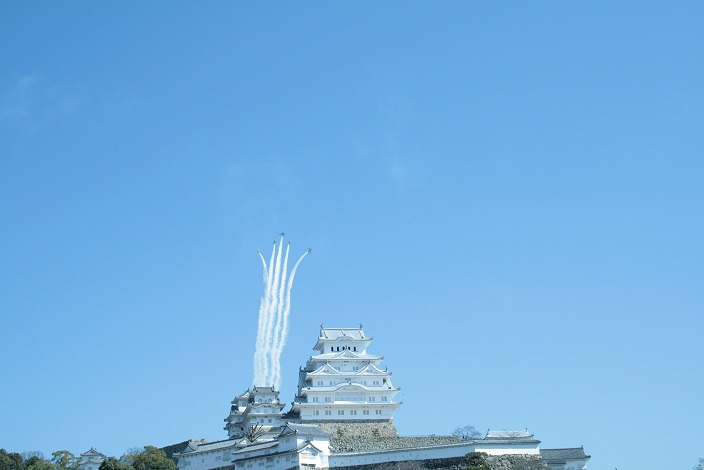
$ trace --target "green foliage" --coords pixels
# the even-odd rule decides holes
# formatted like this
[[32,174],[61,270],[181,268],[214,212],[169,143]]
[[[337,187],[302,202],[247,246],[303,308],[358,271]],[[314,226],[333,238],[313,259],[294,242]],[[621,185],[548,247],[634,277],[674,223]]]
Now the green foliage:
[[60,451],[53,452],[51,461],[54,466],[55,470],[78,470],[78,458],[74,454],[69,451],[65,450],[58,450]]
[[20,454],[16,453],[9,453],[4,449],[0,449],[0,470],[25,470],[25,465],[24,460]]
[[29,468],[34,466],[38,463],[44,460],[42,456],[33,455],[25,460],[25,468]]
[[145,446],[144,451],[125,456],[127,461],[134,470],[176,470],[174,462],[168,458],[165,452],[153,446]]
[[482,452],[473,452],[465,455],[463,462],[465,466],[465,470],[491,470],[486,461],[487,454]]
[[25,470],[55,470],[53,464],[49,461],[42,459],[37,459],[39,460],[35,460],[33,464],[27,466]]
[[128,465],[121,462],[117,459],[113,457],[108,457],[100,464],[99,470],[129,470],[131,467]]

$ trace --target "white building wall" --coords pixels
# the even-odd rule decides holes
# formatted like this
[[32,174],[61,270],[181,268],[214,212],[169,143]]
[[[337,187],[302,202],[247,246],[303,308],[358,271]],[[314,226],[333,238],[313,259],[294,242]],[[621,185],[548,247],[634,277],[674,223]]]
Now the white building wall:
[[438,459],[462,457],[471,452],[485,452],[491,455],[524,454],[539,454],[538,444],[514,445],[478,445],[472,443],[455,445],[409,449],[402,449],[362,453],[333,454],[328,457],[329,467],[341,467],[411,460],[419,460]]
[[232,447],[228,448],[203,452],[196,452],[192,454],[183,456],[179,458],[177,468],[180,470],[207,470],[232,464]]
[[[229,465],[235,465],[235,470],[283,470],[304,465],[309,467],[324,468],[328,467],[329,439],[308,439],[302,435],[288,435],[277,440],[275,445],[267,447],[249,449],[245,448],[238,452],[238,448],[233,445],[215,450],[197,451],[179,456],[177,468],[181,470],[208,470]],[[316,448],[309,451],[304,450],[307,444],[311,444]],[[300,455],[298,449],[303,449]]]

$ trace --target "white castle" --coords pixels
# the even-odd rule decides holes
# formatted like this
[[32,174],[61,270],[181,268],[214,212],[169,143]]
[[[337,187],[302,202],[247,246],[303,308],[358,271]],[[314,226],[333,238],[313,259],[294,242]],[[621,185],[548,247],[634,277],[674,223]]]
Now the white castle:
[[392,385],[390,371],[379,367],[384,357],[370,354],[366,351],[373,339],[366,336],[361,325],[357,328],[325,328],[321,325],[319,337],[313,349],[319,351],[318,355],[311,356],[306,365],[299,373],[298,393],[293,404],[292,411],[301,423],[348,422],[352,421],[392,423],[394,413],[401,404],[393,401],[399,389]]
[[448,459],[448,466],[470,452],[483,452],[497,458],[519,457],[531,460],[552,470],[585,470],[589,458],[582,448],[554,449],[540,449],[538,440],[528,431],[490,431],[482,438],[465,438],[450,436],[399,437],[393,423],[394,413],[402,403],[393,400],[400,389],[392,384],[390,371],[380,366],[384,357],[367,352],[373,338],[366,336],[361,325],[357,328],[320,328],[319,338],[313,348],[316,352],[299,371],[298,391],[290,410],[286,412],[274,387],[254,387],[234,398],[229,414],[225,419],[228,439],[217,441],[190,440],[183,450],[175,454],[178,470],[280,470],[349,467],[396,462],[399,467],[401,462],[413,461],[422,467],[422,461]]

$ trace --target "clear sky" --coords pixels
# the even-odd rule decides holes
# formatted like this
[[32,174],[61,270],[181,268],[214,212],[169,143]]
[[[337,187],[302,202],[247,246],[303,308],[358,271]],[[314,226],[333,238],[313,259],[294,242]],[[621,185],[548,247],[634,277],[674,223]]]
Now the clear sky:
[[445,434],[466,423],[481,429],[530,429],[545,447],[585,446],[592,469],[665,468],[690,470],[704,453],[704,2],[140,2],[3,2],[0,6],[0,348],[0,446],[12,451],[66,449],[78,455],[93,446],[111,456],[145,444],[164,446],[192,438],[222,439],[230,400],[251,385],[259,303],[263,290],[258,248],[266,253],[279,232],[286,231],[295,257],[313,248],[298,270],[292,296],[291,329],[283,356],[282,401],[293,401],[298,369],[310,355],[320,327],[363,326],[402,390],[396,424],[402,435]]

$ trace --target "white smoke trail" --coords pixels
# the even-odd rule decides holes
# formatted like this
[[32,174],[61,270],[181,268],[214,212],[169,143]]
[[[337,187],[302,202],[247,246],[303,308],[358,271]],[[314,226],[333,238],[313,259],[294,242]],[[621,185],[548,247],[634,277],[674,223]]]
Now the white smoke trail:
[[276,319],[273,332],[271,349],[268,351],[271,367],[271,372],[267,378],[271,380],[271,382],[266,382],[275,385],[275,379],[277,371],[278,361],[276,357],[276,353],[279,347],[282,332],[284,299],[288,266],[288,261],[290,249],[290,243],[287,246],[279,287],[278,294],[275,316]]
[[274,267],[273,280],[267,293],[267,298],[269,299],[265,325],[265,334],[263,344],[262,359],[263,365],[262,378],[266,382],[257,385],[269,386],[273,385],[270,381],[270,373],[272,365],[270,352],[272,347],[274,318],[278,307],[278,298],[277,293],[281,275],[281,262],[283,250],[283,234],[279,242],[279,246],[276,252],[276,262]]
[[268,268],[261,251],[259,253],[264,269],[264,293],[260,305],[257,335],[254,358],[254,384],[261,384],[264,379],[264,363],[265,359],[264,354],[264,340],[266,333],[266,324],[270,301],[269,294],[271,287],[274,273],[272,268],[274,259],[276,246],[274,243]]
[[296,271],[299,265],[309,252],[307,251],[299,258],[291,271],[290,277],[286,288],[285,303],[283,310],[283,318],[281,332],[273,361],[275,369],[273,379],[277,391],[280,387],[281,380],[280,367],[280,358],[287,338],[288,330],[288,320],[290,312],[290,295]]
[[288,262],[291,244],[287,245],[285,256],[283,254],[283,247],[284,237],[282,233],[279,243],[278,250],[275,241],[268,266],[262,254],[259,253],[263,267],[264,292],[260,305],[257,336],[254,357],[254,386],[274,386],[277,390],[280,386],[280,359],[286,340],[288,332],[288,319],[290,312],[290,294],[296,271],[300,263],[310,251],[307,252],[299,258],[289,275],[288,270]]

